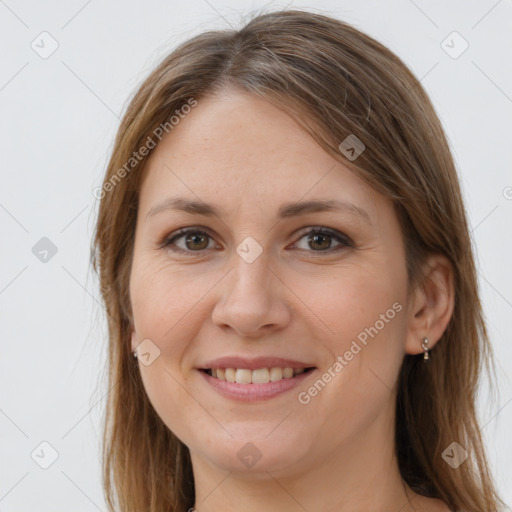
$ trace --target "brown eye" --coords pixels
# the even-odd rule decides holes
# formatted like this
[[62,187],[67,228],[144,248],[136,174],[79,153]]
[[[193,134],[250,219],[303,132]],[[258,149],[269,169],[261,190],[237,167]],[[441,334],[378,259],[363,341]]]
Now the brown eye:
[[191,250],[197,250],[204,249],[208,247],[209,239],[208,235],[200,232],[196,232],[192,234],[187,234],[184,238],[186,247]]
[[162,247],[177,252],[185,253],[200,252],[209,248],[209,244],[212,240],[209,234],[201,230],[195,229],[184,229],[173,235],[163,242]]
[[329,249],[332,242],[332,236],[327,234],[319,233],[313,233],[308,236],[308,241],[309,245],[312,249],[327,250]]
[[[302,250],[310,252],[332,252],[340,250],[346,247],[353,247],[351,240],[346,236],[341,233],[325,228],[315,228],[304,234],[296,245],[296,247]],[[333,241],[337,244],[333,248]],[[304,239],[306,243],[300,242]]]

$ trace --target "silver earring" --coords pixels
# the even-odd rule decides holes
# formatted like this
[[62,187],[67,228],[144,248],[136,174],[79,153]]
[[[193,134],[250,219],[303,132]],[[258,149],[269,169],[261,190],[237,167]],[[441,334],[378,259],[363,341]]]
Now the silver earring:
[[132,353],[134,358],[137,359],[137,353],[135,349]]
[[422,348],[424,351],[424,361],[427,361],[429,358],[429,349],[427,345],[428,345],[428,338],[425,337],[422,342],[421,344]]

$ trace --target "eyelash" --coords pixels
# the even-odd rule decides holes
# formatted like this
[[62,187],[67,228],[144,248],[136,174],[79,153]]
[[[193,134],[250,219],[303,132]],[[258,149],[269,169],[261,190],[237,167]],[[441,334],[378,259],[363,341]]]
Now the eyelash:
[[[299,241],[308,235],[312,235],[319,234],[331,237],[343,245],[325,250],[312,250],[298,249],[302,251],[324,254],[331,254],[339,251],[346,247],[354,247],[353,243],[349,237],[335,230],[329,228],[319,227],[312,227],[310,230],[302,234],[297,241]],[[204,235],[212,239],[211,235],[202,229],[194,228],[184,228],[172,234],[164,239],[159,245],[160,248],[170,250],[177,253],[187,254],[191,254],[204,252],[209,249],[204,249],[196,251],[189,250],[185,250],[175,246],[171,247],[178,239],[182,238],[188,234],[199,234]]]

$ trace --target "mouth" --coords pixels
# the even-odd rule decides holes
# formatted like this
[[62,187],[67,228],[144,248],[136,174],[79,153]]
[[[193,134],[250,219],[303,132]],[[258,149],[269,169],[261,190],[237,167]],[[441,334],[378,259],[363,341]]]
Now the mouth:
[[254,369],[226,367],[228,368],[204,368],[199,370],[212,378],[230,383],[234,383],[247,385],[252,384],[267,384],[273,382],[278,382],[285,379],[293,379],[300,375],[314,371],[316,367],[295,368],[287,366],[288,367],[266,367]]
[[209,388],[225,398],[240,401],[253,401],[266,400],[284,394],[299,385],[314,374],[318,368],[312,364],[312,361],[302,361],[274,356],[262,356],[254,358],[232,355],[206,361],[196,368]]
[[284,394],[302,383],[316,373],[317,368],[313,366],[306,366],[299,363],[295,366],[264,366],[253,361],[245,364],[253,368],[249,368],[230,366],[222,366],[202,368],[197,368],[198,372],[203,378],[208,387],[224,398],[236,401],[247,402],[254,402],[268,400]]

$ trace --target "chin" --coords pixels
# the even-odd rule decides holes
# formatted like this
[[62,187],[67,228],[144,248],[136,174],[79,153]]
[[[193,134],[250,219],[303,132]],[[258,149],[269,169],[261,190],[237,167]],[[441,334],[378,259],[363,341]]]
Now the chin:
[[255,476],[261,475],[262,478],[268,478],[268,473],[288,472],[306,459],[310,444],[305,442],[303,438],[294,437],[292,432],[283,430],[278,437],[272,430],[277,427],[275,423],[262,434],[261,423],[253,429],[245,427],[245,435],[239,434],[231,438],[219,440],[212,437],[208,446],[201,446],[200,450],[212,464],[225,471]]

